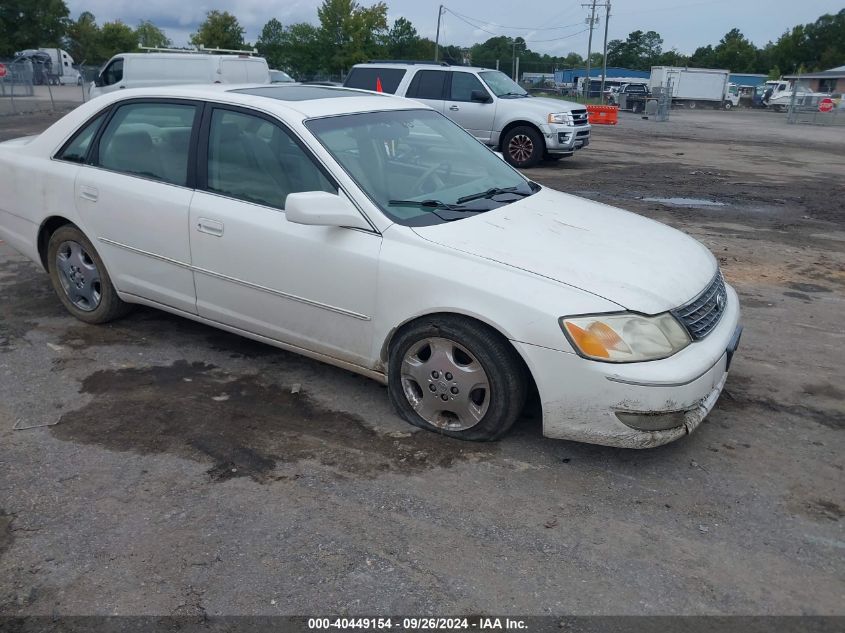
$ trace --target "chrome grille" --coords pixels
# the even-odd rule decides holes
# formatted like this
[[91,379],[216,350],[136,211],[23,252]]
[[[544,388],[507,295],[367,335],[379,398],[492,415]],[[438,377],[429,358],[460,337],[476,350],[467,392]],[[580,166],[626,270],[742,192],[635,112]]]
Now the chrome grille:
[[573,110],[572,113],[574,124],[575,126],[584,125],[588,124],[588,117],[587,110]]
[[685,327],[693,340],[699,340],[704,338],[715,328],[723,314],[727,305],[727,293],[724,280],[719,270],[713,280],[699,296],[687,304],[672,311],[674,315]]

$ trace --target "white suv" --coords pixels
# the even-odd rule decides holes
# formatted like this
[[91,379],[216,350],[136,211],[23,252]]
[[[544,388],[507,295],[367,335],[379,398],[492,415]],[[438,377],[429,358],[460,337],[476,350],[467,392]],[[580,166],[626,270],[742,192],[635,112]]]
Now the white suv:
[[570,155],[589,144],[591,131],[586,108],[579,104],[552,98],[533,97],[501,71],[483,68],[402,62],[371,62],[353,66],[343,86],[395,94],[422,102],[449,117],[487,145],[501,151],[508,162],[516,167],[530,167],[542,160],[556,160]]

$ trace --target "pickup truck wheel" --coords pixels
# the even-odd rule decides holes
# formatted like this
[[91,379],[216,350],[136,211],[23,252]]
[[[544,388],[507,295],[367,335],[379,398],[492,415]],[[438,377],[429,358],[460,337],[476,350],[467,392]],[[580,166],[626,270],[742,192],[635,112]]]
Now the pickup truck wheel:
[[540,161],[544,152],[544,143],[540,134],[532,128],[525,126],[521,126],[512,129],[506,134],[502,144],[502,152],[507,162],[515,167],[522,168],[532,167]]

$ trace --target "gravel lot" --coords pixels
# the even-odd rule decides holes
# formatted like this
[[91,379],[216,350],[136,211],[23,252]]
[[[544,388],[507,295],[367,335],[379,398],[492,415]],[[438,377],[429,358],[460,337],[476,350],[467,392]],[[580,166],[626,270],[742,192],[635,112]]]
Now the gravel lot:
[[[746,330],[724,396],[696,434],[660,449],[632,451],[543,439],[537,417],[526,417],[501,443],[467,444],[416,431],[397,418],[382,387],[361,377],[145,308],[107,327],[77,323],[63,311],[44,273],[0,243],[0,614],[387,614],[396,613],[635,614],[843,614],[845,601],[845,500],[843,446],[845,405],[845,129],[786,126],[785,117],[764,112],[695,112],[676,112],[666,124],[623,113],[619,126],[595,129],[593,145],[569,160],[531,170],[538,182],[637,211],[682,229],[711,247],[742,298]],[[0,117],[0,139],[39,131],[53,119],[47,115]],[[693,197],[725,206],[673,206],[646,198]],[[54,425],[14,431],[15,425]]]

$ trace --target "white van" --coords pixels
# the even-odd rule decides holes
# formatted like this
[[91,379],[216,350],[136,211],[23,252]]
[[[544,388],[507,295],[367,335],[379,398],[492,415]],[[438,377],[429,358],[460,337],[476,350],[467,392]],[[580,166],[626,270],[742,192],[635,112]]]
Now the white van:
[[89,89],[89,99],[119,89],[170,85],[224,83],[230,84],[251,83],[270,83],[269,67],[265,59],[245,54],[225,55],[194,53],[125,53],[114,56],[105,64]]

